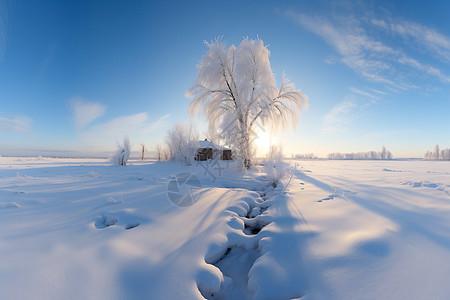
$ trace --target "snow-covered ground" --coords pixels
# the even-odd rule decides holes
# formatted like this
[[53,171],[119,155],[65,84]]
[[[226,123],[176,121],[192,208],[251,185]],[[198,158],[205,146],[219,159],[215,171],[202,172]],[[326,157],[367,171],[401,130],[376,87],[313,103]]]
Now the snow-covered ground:
[[207,165],[203,162],[187,167],[171,162],[133,161],[127,166],[113,166],[106,160],[94,159],[0,158],[0,299],[199,299],[203,297],[216,299],[450,299],[450,287],[447,283],[450,273],[450,162],[434,161],[291,161],[292,181],[288,176],[275,189],[267,184],[262,168],[245,173],[237,172],[233,164]]

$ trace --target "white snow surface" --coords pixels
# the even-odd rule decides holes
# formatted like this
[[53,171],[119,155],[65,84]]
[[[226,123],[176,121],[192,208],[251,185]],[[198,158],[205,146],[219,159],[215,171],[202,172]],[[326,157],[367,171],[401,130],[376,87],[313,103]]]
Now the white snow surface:
[[[261,166],[245,173],[238,171],[233,163],[198,162],[188,167],[172,162],[132,161],[126,166],[113,166],[107,160],[89,159],[16,158],[0,157],[0,299],[203,299],[423,299],[450,299],[450,287],[447,282],[450,274],[450,161],[290,161],[292,180],[288,175],[275,189],[269,186]],[[192,191],[195,204],[184,207],[176,206],[169,198],[168,187],[179,174],[195,175],[203,188],[190,191],[188,186],[179,180],[181,195]]]

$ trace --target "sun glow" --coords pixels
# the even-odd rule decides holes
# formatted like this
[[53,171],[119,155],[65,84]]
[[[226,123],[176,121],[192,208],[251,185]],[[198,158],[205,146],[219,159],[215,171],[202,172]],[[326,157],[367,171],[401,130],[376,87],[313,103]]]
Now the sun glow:
[[275,144],[276,144],[276,140],[269,131],[261,131],[257,133],[257,134],[254,141],[254,145],[256,149],[256,155],[260,157],[264,157],[269,151],[271,146]]

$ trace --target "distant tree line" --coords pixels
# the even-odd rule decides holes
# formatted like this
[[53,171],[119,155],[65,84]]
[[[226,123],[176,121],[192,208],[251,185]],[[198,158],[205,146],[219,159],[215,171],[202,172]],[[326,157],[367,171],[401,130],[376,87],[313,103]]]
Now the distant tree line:
[[313,153],[308,153],[306,154],[292,154],[292,158],[296,159],[305,160],[311,160],[318,159],[318,157]]
[[332,153],[328,154],[328,159],[333,160],[388,160],[393,159],[393,157],[392,153],[383,146],[381,152],[371,151],[367,152],[349,153]]
[[450,148],[448,148],[441,150],[438,144],[436,144],[434,151],[427,151],[424,156],[424,159],[427,160],[450,160]]

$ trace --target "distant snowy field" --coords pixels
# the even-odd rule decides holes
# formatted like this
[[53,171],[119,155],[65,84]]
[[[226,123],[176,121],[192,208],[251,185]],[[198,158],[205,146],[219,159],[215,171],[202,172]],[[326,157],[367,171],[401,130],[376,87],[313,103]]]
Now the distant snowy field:
[[275,190],[268,185],[262,168],[245,173],[236,172],[234,164],[208,165],[204,162],[187,167],[171,162],[133,161],[127,166],[112,166],[108,161],[98,159],[0,158],[0,299],[200,299],[204,297],[215,299],[450,299],[450,162],[434,161],[290,161],[292,180],[286,188],[290,175]]

